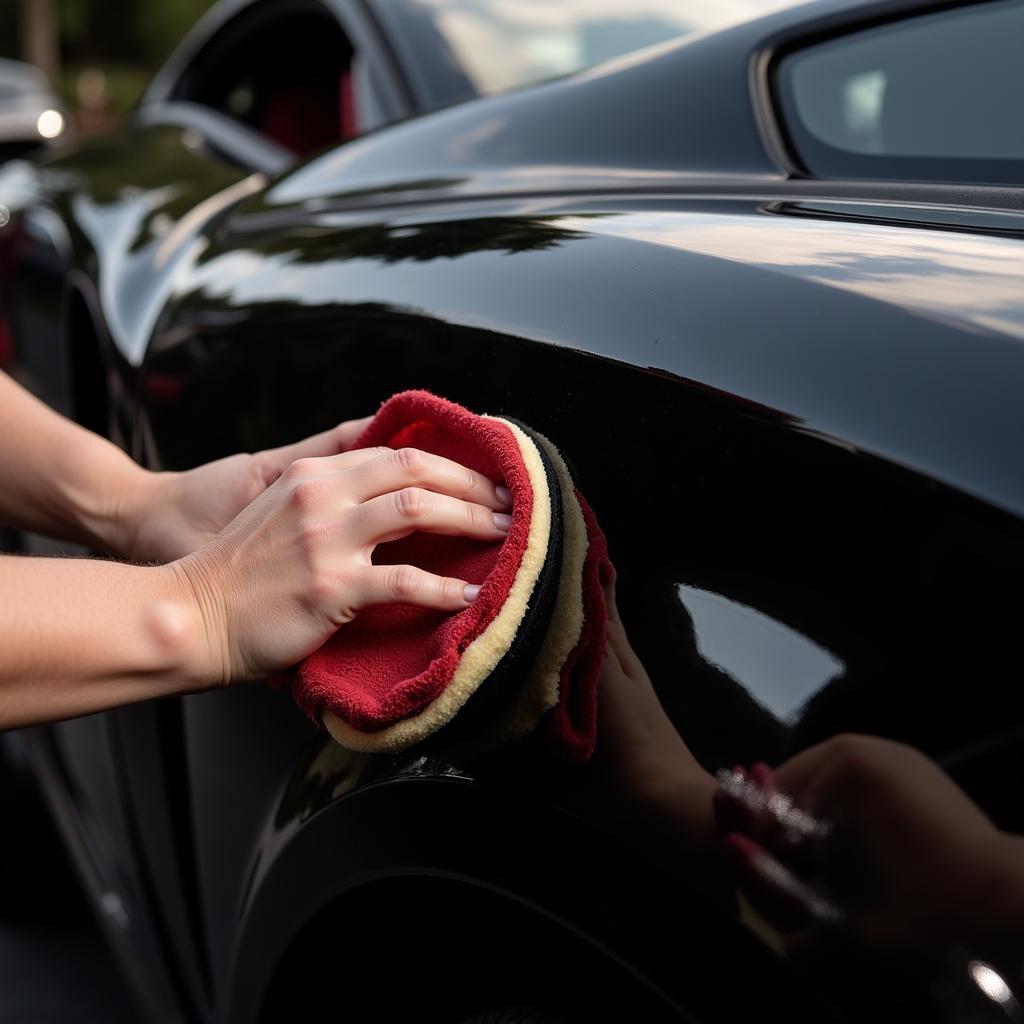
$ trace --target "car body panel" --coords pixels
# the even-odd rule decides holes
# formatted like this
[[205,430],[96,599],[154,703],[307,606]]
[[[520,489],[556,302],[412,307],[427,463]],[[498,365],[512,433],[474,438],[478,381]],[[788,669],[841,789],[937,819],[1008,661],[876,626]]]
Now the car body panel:
[[[1013,395],[1021,379],[1018,296],[1007,301],[1002,270],[1019,272],[1019,240],[961,232],[793,218],[769,203],[650,200],[581,203],[562,200],[398,208],[390,215],[328,212],[254,231],[243,212],[225,217],[200,259],[179,277],[139,377],[141,454],[152,466],[186,467],[231,451],[273,445],[369,411],[395,389],[423,385],[476,408],[522,417],[564,447],[605,526],[622,581],[622,611],[679,729],[709,764],[769,758],[854,727],[911,740],[939,757],[957,757],[1021,711],[1006,669],[1013,661],[1013,570],[1022,554],[1013,523],[1021,508],[1012,439],[1019,431]],[[229,844],[259,842],[254,810],[243,841],[227,816],[248,785],[239,773],[219,788],[196,778],[207,812],[198,826],[201,869],[234,878],[233,892],[219,891],[222,936],[233,936],[231,912],[260,900],[261,869],[282,852],[275,838],[252,854],[257,873],[226,868],[219,855]],[[919,246],[936,269],[971,252],[992,266],[991,293],[1002,295],[1001,324],[976,322],[986,312],[984,276],[969,277],[980,304],[949,313],[946,291],[880,294],[877,283],[905,263],[912,277]],[[751,653],[727,673],[702,654],[701,594],[729,607],[732,648]],[[190,721],[262,718],[267,729],[288,702],[257,717],[247,707],[272,698],[241,692],[191,700]],[[794,693],[792,649],[798,642],[823,652],[819,674]],[[346,763],[318,779],[322,792],[336,791],[340,818],[353,782]],[[217,763],[222,726],[206,728],[197,761]],[[933,573],[974,603],[970,609],[931,592]],[[988,681],[968,706],[956,696],[967,673]],[[765,621],[791,639],[763,660]],[[290,761],[306,757],[317,739],[296,727]],[[654,565],[646,547],[650,523],[664,537]],[[783,222],[785,243],[758,248]],[[859,263],[828,258],[828,252],[863,252]],[[937,628],[951,639],[939,649],[926,640]],[[188,429],[180,410],[202,427]]]
[[[694,386],[736,396],[801,429],[887,458],[1019,513],[1023,500],[1014,440],[1022,430],[1015,395],[1023,369],[1024,298],[1018,285],[1024,262],[1020,238],[879,223],[885,206],[858,203],[858,220],[815,219],[809,209],[765,196],[764,200],[549,200],[379,212],[372,221],[358,213],[297,214],[290,230],[277,218],[264,246],[243,212],[224,225],[222,249],[212,245],[177,283],[177,294],[246,310],[299,301],[308,311],[357,301],[544,342],[671,375]],[[1024,226],[1024,216],[1006,214],[1001,224]],[[977,460],[977,438],[986,437],[986,459]],[[731,293],[751,297],[743,305],[725,301]],[[486,286],[499,275],[503,286],[497,293]],[[936,218],[943,211],[931,206],[920,215]]]

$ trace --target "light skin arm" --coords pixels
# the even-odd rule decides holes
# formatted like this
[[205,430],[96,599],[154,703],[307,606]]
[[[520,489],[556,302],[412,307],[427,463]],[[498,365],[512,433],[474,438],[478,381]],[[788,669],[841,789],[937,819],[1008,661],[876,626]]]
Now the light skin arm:
[[148,698],[199,690],[213,684],[213,675],[201,656],[202,619],[171,569],[164,567],[142,567],[101,560],[7,557],[0,558],[0,730],[81,715]]
[[56,414],[5,375],[0,373],[0,489],[0,518],[14,525],[60,539],[116,551],[120,546],[127,496],[137,494],[144,487],[147,474],[115,446]]
[[209,541],[297,459],[332,456],[348,450],[367,424],[368,418],[349,421],[297,443],[252,454],[236,454],[185,472],[151,472],[143,469],[112,443],[58,415],[4,374],[0,377],[0,519],[23,529],[110,552],[123,558],[151,562],[168,562],[190,553]]
[[147,698],[209,689],[260,678],[303,660],[368,605],[403,603],[456,612],[472,603],[479,588],[408,565],[375,565],[371,558],[376,545],[419,531],[499,542],[510,526],[506,497],[491,481],[449,460],[418,451],[374,448],[297,461],[210,542],[166,566],[137,566],[85,559],[0,558],[0,730],[109,708]]
[[300,662],[368,605],[402,603],[455,612],[473,602],[478,588],[410,566],[374,565],[375,546],[420,531],[498,542],[508,533],[510,496],[504,488],[450,460],[410,449],[347,449],[366,424],[355,420],[288,447],[229,457],[184,473],[146,473],[109,443],[57,416],[0,373],[0,517],[14,524],[163,565],[128,565],[97,560],[0,557],[0,730],[93,712],[152,697],[198,691],[259,678]]

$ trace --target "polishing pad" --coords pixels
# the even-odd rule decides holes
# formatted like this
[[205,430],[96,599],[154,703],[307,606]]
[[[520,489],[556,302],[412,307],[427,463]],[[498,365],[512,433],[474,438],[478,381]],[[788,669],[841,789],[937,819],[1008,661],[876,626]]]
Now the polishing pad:
[[511,490],[513,523],[500,544],[420,533],[375,548],[376,564],[410,564],[482,587],[475,603],[454,615],[402,604],[368,608],[297,668],[291,682],[295,699],[313,718],[319,718],[338,742],[352,750],[392,754],[413,747],[443,748],[472,738],[472,747],[495,747],[543,727],[555,747],[573,760],[587,760],[593,749],[596,730],[596,683],[604,652],[606,616],[600,574],[608,559],[602,533],[553,443],[518,422],[479,415],[421,390],[398,394],[383,405],[354,447],[413,447],[455,460]]

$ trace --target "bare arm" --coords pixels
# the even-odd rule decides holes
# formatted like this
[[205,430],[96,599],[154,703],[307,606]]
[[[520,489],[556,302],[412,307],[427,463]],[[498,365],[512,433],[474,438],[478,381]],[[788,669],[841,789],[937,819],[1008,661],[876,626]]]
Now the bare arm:
[[134,566],[87,559],[0,558],[0,729],[82,714],[152,697],[201,690],[258,678],[301,661],[370,604],[402,603],[455,612],[472,603],[479,588],[411,566],[373,564],[374,546],[419,530],[498,543],[509,530],[508,495],[490,481],[449,460],[413,450],[364,449],[331,456],[298,460],[212,539],[188,555],[163,566]]
[[297,459],[332,456],[349,450],[369,419],[351,420],[293,444],[254,453],[239,453],[184,472],[149,472],[135,463],[114,444],[56,414],[4,374],[0,372],[0,521],[60,539],[69,540],[138,561],[168,562],[189,554],[209,541]]
[[5,557],[0,558],[0,729],[25,726],[59,718],[72,717],[147,698],[200,690],[216,682],[208,659],[204,657],[203,619],[173,567],[142,567],[99,560]]
[[150,476],[114,445],[58,415],[5,375],[0,373],[0,502],[0,517],[13,525],[57,538],[117,551],[124,547],[125,522],[131,500],[141,497]]

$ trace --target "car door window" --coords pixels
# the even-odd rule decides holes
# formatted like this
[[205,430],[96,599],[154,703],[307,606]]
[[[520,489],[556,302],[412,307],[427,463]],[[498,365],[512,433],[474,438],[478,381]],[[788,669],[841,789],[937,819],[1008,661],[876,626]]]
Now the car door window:
[[777,78],[786,126],[800,161],[815,175],[1024,184],[1024,121],[1019,100],[1024,91],[1024,61],[1020,45],[1024,37],[1024,3],[1017,0],[969,6],[884,25],[831,40],[789,55],[781,61]]
[[318,3],[293,2],[285,4],[256,3],[218,32],[193,60],[173,90],[171,98],[196,103],[230,117],[300,157],[353,137],[359,132],[353,70],[354,50],[334,16]]

